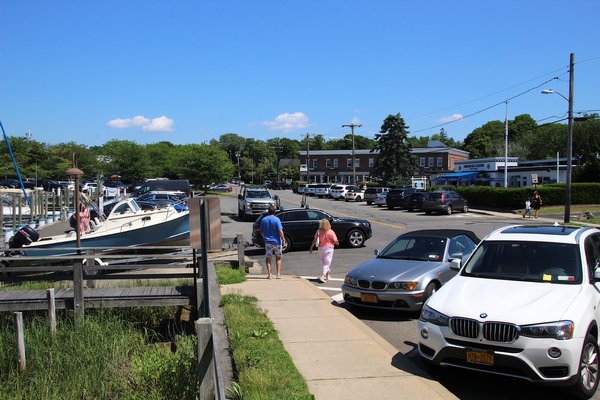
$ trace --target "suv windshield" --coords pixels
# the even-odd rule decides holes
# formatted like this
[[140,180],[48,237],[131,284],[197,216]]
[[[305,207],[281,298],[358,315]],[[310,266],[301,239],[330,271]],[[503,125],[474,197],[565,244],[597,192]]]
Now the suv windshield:
[[572,244],[520,241],[504,242],[500,241],[484,241],[476,250],[461,272],[462,276],[471,276],[481,278],[567,284],[580,284],[582,280],[581,262],[577,246]]
[[270,198],[269,192],[265,190],[254,190],[250,191],[251,190],[247,191],[246,196],[248,198]]

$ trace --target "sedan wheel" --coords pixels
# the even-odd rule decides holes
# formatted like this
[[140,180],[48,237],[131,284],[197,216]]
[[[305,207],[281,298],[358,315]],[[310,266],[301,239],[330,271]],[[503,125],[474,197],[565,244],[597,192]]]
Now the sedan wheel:
[[468,205],[465,204],[463,207],[463,213],[467,213],[469,209],[468,210]]
[[598,386],[599,370],[599,362],[598,355],[599,349],[596,340],[592,335],[588,334],[584,343],[580,360],[578,379],[574,387],[574,388],[579,398],[588,398],[594,395]]
[[349,247],[355,248],[363,246],[364,243],[366,239],[365,240],[365,235],[361,230],[357,229],[353,229],[348,232],[346,240]]

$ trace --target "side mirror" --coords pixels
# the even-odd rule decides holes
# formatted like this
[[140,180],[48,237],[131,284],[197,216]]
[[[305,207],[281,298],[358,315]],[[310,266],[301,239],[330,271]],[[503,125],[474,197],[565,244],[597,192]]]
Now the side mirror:
[[450,260],[450,269],[457,272],[460,270],[462,261],[461,260],[460,258],[455,258]]
[[450,262],[453,259],[458,259],[462,260],[464,255],[462,252],[456,252],[458,253],[454,253],[450,254],[449,259]]
[[374,250],[373,252],[376,257],[380,254],[380,250],[378,249],[374,249]]

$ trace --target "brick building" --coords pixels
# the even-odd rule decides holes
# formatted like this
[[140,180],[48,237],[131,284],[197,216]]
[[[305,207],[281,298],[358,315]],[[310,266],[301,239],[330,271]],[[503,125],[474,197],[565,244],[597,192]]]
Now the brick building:
[[[352,150],[313,150],[308,152],[308,160],[306,151],[300,151],[300,180],[322,183],[354,183],[354,175],[357,183],[371,181],[371,173],[378,157],[379,151],[361,150],[354,150],[354,169],[352,165]],[[439,174],[454,171],[456,161],[467,160],[469,156],[468,152],[454,148],[448,147],[437,141],[430,141],[427,148],[414,148],[410,151],[416,156],[417,164],[414,176],[427,177]]]

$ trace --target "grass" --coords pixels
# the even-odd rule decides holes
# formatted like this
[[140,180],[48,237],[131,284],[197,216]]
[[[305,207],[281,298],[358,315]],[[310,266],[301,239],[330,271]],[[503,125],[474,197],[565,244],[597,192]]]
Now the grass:
[[56,335],[49,335],[47,318],[41,313],[24,313],[27,367],[25,372],[18,372],[12,315],[8,313],[0,314],[0,398],[9,400],[24,399],[78,399],[96,399],[153,400],[174,398],[195,399],[195,337],[178,335],[172,338],[176,343],[177,352],[173,352],[159,342],[168,340],[160,330],[160,323],[173,317],[174,308],[162,308],[89,310],[83,323],[76,324],[66,312],[59,314]]
[[222,297],[221,304],[224,310],[226,323],[229,333],[229,339],[237,374],[237,385],[233,385],[234,393],[230,392],[230,396],[240,399],[253,400],[275,399],[279,400],[314,399],[308,390],[306,382],[295,366],[292,360],[279,339],[277,333],[267,315],[256,306],[257,298],[231,294]]
[[217,282],[219,285],[223,285],[241,283],[246,281],[245,270],[238,268],[233,268],[228,264],[215,264],[216,273],[217,277]]

